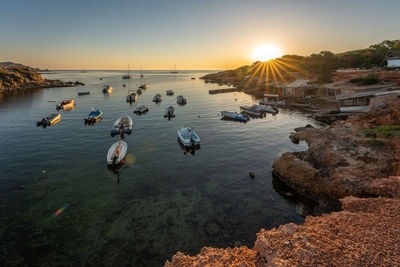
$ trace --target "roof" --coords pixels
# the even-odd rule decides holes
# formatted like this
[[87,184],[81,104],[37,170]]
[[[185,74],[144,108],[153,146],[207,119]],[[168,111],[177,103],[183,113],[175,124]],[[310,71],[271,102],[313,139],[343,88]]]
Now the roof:
[[338,95],[336,96],[336,100],[352,99],[354,98],[369,97],[380,96],[394,94],[399,94],[400,96],[400,91],[388,91],[380,92],[372,91],[370,92],[365,92],[354,94],[344,94]]
[[279,95],[277,94],[264,94],[265,97],[279,97]]
[[387,59],[389,60],[400,60],[400,57],[391,57],[389,58]]
[[308,85],[309,79],[298,79],[292,82],[285,86],[288,88],[304,87]]

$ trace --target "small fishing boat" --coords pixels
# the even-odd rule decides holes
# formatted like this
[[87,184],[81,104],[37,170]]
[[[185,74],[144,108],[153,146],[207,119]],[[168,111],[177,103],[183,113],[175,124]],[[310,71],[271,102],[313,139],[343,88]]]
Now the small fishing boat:
[[126,155],[127,150],[128,146],[127,143],[119,138],[119,141],[114,143],[110,148],[108,151],[107,156],[107,164],[110,165],[116,165],[121,163]]
[[261,117],[263,114],[264,113],[260,111],[249,106],[240,106],[240,109],[244,111],[243,112],[251,116],[256,117]]
[[185,98],[181,95],[180,94],[177,98],[177,103],[181,105],[185,105],[187,102],[186,98]]
[[192,147],[200,145],[200,139],[199,137],[191,128],[187,127],[182,127],[182,128],[177,130],[178,137],[179,139],[185,147]]
[[112,87],[108,85],[104,85],[102,91],[103,93],[108,94],[112,93],[113,88]]
[[99,78],[99,80],[103,80],[103,78]]
[[168,119],[173,118],[171,117],[175,117],[175,108],[173,106],[169,106],[166,110],[165,115],[164,113],[164,118],[168,117]]
[[45,127],[53,124],[59,121],[61,117],[61,114],[59,113],[55,114],[52,114],[44,118],[36,123],[37,126],[41,126]]
[[141,88],[139,88],[136,90],[137,94],[142,94],[143,93],[143,89]]
[[111,136],[113,136],[120,133],[123,134],[128,133],[126,134],[130,134],[132,132],[133,126],[133,121],[131,117],[129,116],[124,116],[126,117],[121,117],[119,118],[115,121],[111,130]]
[[166,96],[167,95],[171,96],[175,94],[174,93],[172,90],[167,90],[166,92]]
[[239,115],[237,112],[221,111],[221,116],[222,114],[223,118],[234,119],[232,120],[246,121],[250,120],[249,116],[246,114],[240,113]]
[[135,90],[129,90],[126,99],[127,102],[137,102],[137,96],[138,96]]
[[123,87],[126,87],[126,84],[123,84]]
[[65,109],[70,109],[74,108],[76,104],[75,101],[76,100],[63,100],[61,103],[56,106],[57,111],[58,110],[62,109],[67,110]]
[[141,105],[143,106],[136,107],[134,111],[133,112],[137,114],[141,114],[145,113],[149,111],[149,107],[148,105],[144,106],[146,105]]
[[78,92],[78,96],[87,95],[88,95],[91,93],[88,91],[84,92]]
[[278,111],[275,109],[271,107],[260,105],[253,104],[253,106],[252,107],[257,110],[261,111],[265,113],[269,113],[276,114]]
[[127,75],[123,75],[122,78],[123,79],[131,79],[131,76],[129,68],[129,64],[128,63],[128,68]]
[[157,103],[162,101],[162,97],[161,94],[156,94],[153,99],[154,100],[152,101]]
[[191,77],[191,80],[195,80],[195,77]]
[[98,110],[94,110],[94,108],[92,108],[90,113],[88,114],[87,118],[84,119],[85,123],[94,123],[100,118],[103,113],[102,111]]
[[142,89],[147,89],[148,87],[148,85],[146,84],[142,84],[138,87]]

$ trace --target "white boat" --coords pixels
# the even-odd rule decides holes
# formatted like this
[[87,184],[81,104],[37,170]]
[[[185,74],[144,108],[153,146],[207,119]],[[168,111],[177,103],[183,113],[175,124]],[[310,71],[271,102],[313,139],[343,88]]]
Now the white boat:
[[125,133],[129,134],[132,132],[133,126],[133,121],[131,117],[129,116],[124,116],[126,117],[121,117],[116,120],[113,125],[111,132],[111,136],[113,136],[120,133],[124,134]]
[[156,94],[153,99],[154,100],[152,101],[157,103],[162,101],[162,96],[160,94]]
[[143,106],[136,107],[134,111],[134,113],[138,114],[142,114],[148,111],[149,111],[149,107],[148,105],[144,106],[146,105],[141,105]]
[[167,95],[171,96],[175,94],[174,93],[172,90],[167,90],[166,92],[166,96]]
[[225,118],[237,120],[242,121],[246,121],[250,120],[249,116],[246,114],[240,113],[239,115],[237,112],[221,111],[221,115]]
[[107,164],[110,165],[120,164],[121,162],[124,158],[126,154],[128,146],[126,142],[121,140],[118,140],[120,141],[114,143],[110,148],[108,151],[107,156]]
[[261,117],[263,114],[264,113],[259,110],[252,108],[254,107],[248,106],[240,106],[240,107],[243,111],[245,113],[251,116],[256,117]]
[[173,106],[169,106],[166,111],[164,115],[164,118],[167,117],[170,119],[171,117],[175,117],[175,108]]
[[179,139],[185,147],[189,147],[196,146],[200,145],[200,139],[199,137],[191,128],[187,127],[182,127],[182,128],[177,131],[177,132]]
[[285,100],[280,101],[276,100],[269,100],[266,98],[265,98],[261,100],[260,99],[259,104],[264,105],[281,106],[285,106]]
[[56,106],[57,111],[58,110],[62,109],[66,110],[69,109],[73,109],[75,106],[76,105],[75,100],[63,100],[61,103]]
[[278,111],[275,109],[271,107],[260,105],[253,104],[253,106],[252,107],[257,110],[264,112],[266,112],[276,114]]
[[104,85],[103,88],[102,92],[106,94],[108,94],[112,93],[113,88],[112,87],[108,85]]
[[177,98],[177,103],[181,105],[183,105],[187,103],[186,97],[185,99],[182,95],[179,95]]
[[137,102],[137,96],[138,96],[135,90],[132,91],[131,89],[128,93],[127,98],[126,96],[126,101],[129,102]]
[[36,124],[37,126],[41,126],[45,127],[53,124],[59,121],[61,117],[61,114],[59,113],[55,114],[52,114],[47,117],[42,119],[42,120],[37,122]]

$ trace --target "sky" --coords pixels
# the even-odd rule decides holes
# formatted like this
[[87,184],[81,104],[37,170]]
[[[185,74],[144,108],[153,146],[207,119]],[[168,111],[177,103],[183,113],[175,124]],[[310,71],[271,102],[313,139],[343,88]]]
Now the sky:
[[141,64],[143,69],[171,69],[175,63],[177,69],[210,70],[229,69],[252,63],[252,50],[262,44],[272,44],[278,46],[284,54],[293,54],[306,55],[324,50],[339,52],[362,48],[386,40],[400,39],[400,0],[263,0],[198,0],[194,1],[190,0],[97,1],[75,0],[62,1],[28,0],[0,0],[0,61],[12,61],[35,67],[54,69],[126,69],[128,64],[135,69],[139,69]]

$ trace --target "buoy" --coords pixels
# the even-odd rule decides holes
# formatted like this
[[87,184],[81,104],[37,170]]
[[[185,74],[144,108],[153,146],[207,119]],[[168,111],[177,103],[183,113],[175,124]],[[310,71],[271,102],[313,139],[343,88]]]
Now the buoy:
[[42,170],[42,174],[45,174],[47,172],[44,170]]
[[250,178],[254,179],[255,178],[255,174],[253,172],[249,172],[249,174]]
[[126,162],[123,160],[122,159],[121,164],[124,164]]
[[187,152],[185,148],[184,151],[185,156]]

